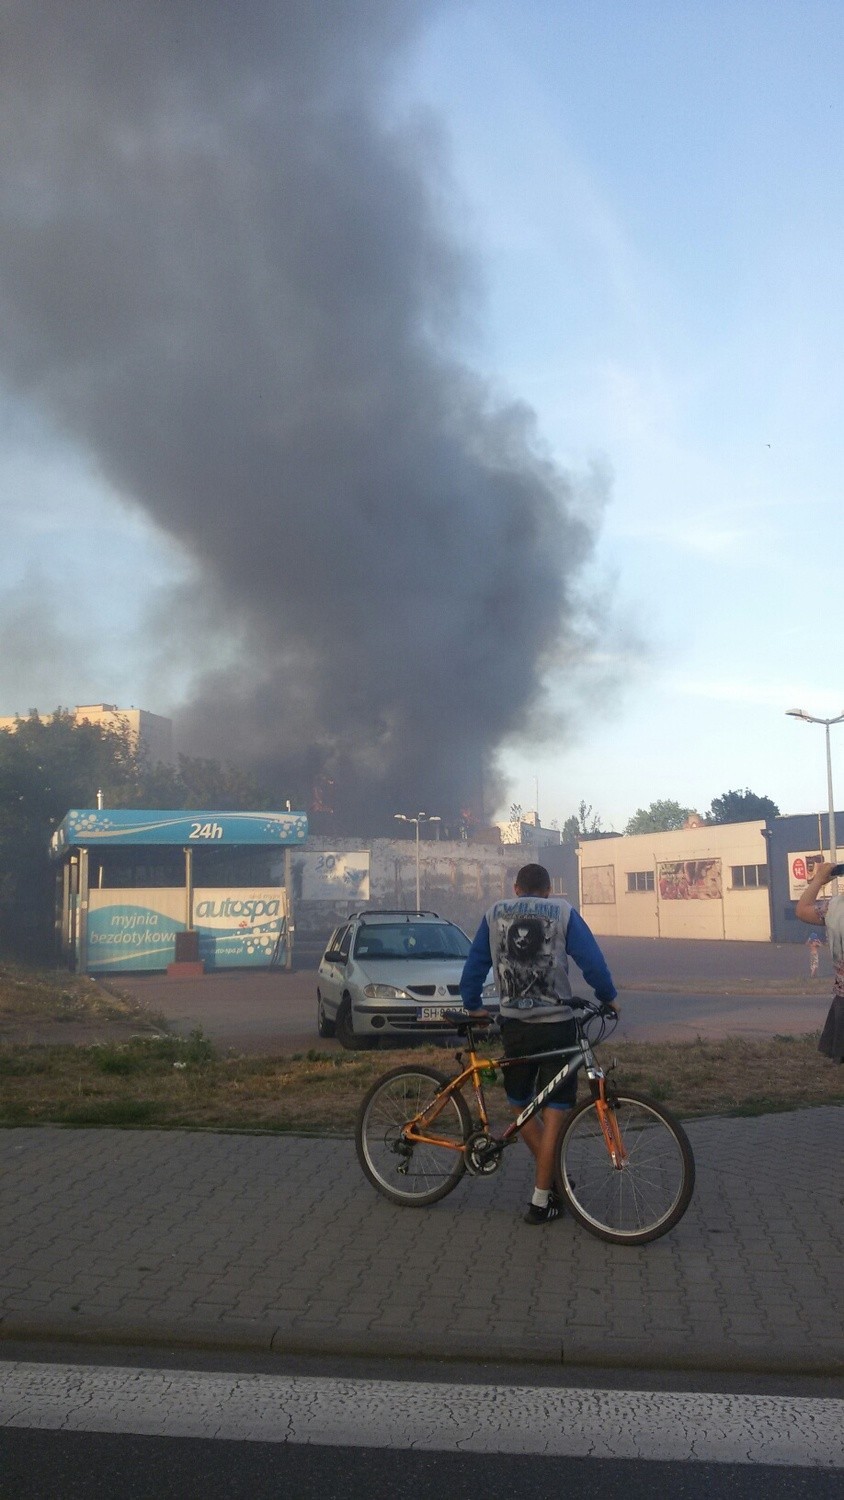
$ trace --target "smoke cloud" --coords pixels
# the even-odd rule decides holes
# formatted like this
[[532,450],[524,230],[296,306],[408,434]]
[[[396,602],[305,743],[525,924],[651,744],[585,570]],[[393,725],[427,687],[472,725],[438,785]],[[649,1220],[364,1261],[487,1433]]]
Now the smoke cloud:
[[388,94],[407,45],[435,7],[420,0],[166,0],[4,0],[0,120],[6,151],[1,193],[0,300],[3,378],[93,456],[106,477],[191,554],[201,580],[156,627],[178,655],[183,629],[207,630],[209,652],[177,719],[186,748],[250,765],[300,803],[319,777],[331,777],[340,821],[362,831],[421,808],[449,819],[478,800],[500,742],[531,721],[548,665],[577,661],[590,625],[577,593],[598,518],[541,450],[530,410],[499,401],[459,357],[456,337],[476,299],[476,267],[450,228],[442,142],[430,120],[395,121]]

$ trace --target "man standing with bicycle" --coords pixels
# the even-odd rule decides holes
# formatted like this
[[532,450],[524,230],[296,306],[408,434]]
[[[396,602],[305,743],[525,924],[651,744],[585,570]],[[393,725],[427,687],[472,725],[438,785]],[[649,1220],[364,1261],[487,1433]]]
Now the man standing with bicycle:
[[[496,902],[483,917],[463,970],[460,988],[465,1009],[483,1017],[481,994],[490,969],[494,969],[500,1000],[499,1016],[505,1057],[526,1059],[505,1069],[507,1100],[517,1115],[562,1067],[559,1057],[536,1058],[535,1054],[556,1053],[576,1042],[568,959],[573,959],[602,1004],[612,1005],[617,995],[606,961],[589,927],[564,898],[552,896],[549,872],[539,864],[527,864],[518,872],[514,886],[515,898]],[[556,1089],[540,1111],[523,1126],[522,1134],[535,1159],[535,1188],[524,1221],[533,1225],[550,1223],[562,1212],[554,1186],[554,1162],[567,1111],[574,1105],[577,1083],[575,1073]]]

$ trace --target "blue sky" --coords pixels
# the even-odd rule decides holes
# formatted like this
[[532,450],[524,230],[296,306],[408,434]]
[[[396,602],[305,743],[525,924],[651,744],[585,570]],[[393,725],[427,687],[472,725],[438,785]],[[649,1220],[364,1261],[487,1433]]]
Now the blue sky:
[[443,16],[418,61],[419,90],[449,122],[455,178],[465,197],[470,236],[483,247],[487,300],[479,359],[536,409],[542,431],[558,461],[581,473],[595,463],[612,476],[593,586],[607,601],[607,653],[618,658],[621,680],[601,702],[582,702],[571,742],[507,750],[514,800],[539,807],[543,818],[566,816],[583,797],[615,829],[638,807],[665,796],[704,810],[724,789],[751,786],[791,813],[827,805],[823,730],[784,717],[791,706],[829,717],[844,709],[844,691],[834,623],[837,586],[832,560],[843,537],[840,426],[842,375],[841,7],[834,4],[568,4],[497,0]]
[[[773,797],[785,814],[826,807],[823,730],[784,717],[791,706],[830,716],[844,710],[836,611],[840,589],[835,564],[842,538],[841,418],[842,402],[842,9],[839,3],[615,3],[611,0],[472,0],[442,7],[394,82],[395,111],[429,107],[443,128],[453,187],[451,213],[481,272],[473,316],[460,335],[461,352],[500,391],[532,405],[550,455],[581,484],[607,494],[599,544],[587,583],[602,625],[590,689],[551,671],[548,695],[567,709],[569,727],[546,742],[512,743],[501,752],[512,801],[539,807],[544,821],[566,818],[584,799],[611,829],[657,797],[703,809],[726,789],[748,787]],[[31,412],[8,402],[0,413],[0,502],[7,545],[0,562],[1,604],[13,643],[0,676],[0,713],[102,698],[166,713],[178,701],[182,664],[146,646],[145,616],[160,588],[190,572],[190,562],[130,502],[103,484],[93,459],[40,428]],[[51,617],[56,649],[27,653],[28,610]],[[833,733],[838,805],[844,805],[844,724]]]

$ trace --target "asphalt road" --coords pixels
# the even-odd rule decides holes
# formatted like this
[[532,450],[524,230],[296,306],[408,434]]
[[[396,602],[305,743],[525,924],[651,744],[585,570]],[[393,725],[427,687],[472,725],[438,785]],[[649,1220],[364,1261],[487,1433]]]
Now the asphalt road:
[[456,1454],[394,1449],[209,1441],[117,1433],[54,1433],[22,1428],[0,1431],[0,1460],[12,1500],[42,1500],[51,1495],[66,1500],[265,1500],[295,1495],[302,1500],[442,1500],[443,1495],[481,1495],[487,1500],[544,1500],[571,1492],[583,1500],[652,1500],[656,1494],[679,1500],[841,1500],[841,1471],[750,1465],[547,1457],[516,1454]]
[[92,1351],[11,1347],[0,1371],[8,1425],[0,1427],[0,1465],[9,1494],[24,1500],[59,1494],[64,1500],[243,1500],[291,1494],[328,1500],[438,1500],[442,1494],[483,1494],[491,1500],[543,1500],[572,1488],[585,1500],[648,1500],[655,1493],[695,1500],[833,1500],[842,1479],[829,1443],[841,1449],[833,1409],[841,1388],[829,1381],[601,1370],[531,1372],[528,1366],[407,1366],[400,1362],[296,1361],[245,1356],[235,1363],[218,1355]]
[[[620,992],[622,1017],[616,1040],[692,1040],[699,1035],[710,1040],[730,1035],[761,1037],[819,1032],[830,1004],[831,970],[827,953],[822,953],[819,976],[810,978],[807,951],[797,945],[607,938],[601,940]],[[186,1035],[199,1026],[218,1045],[246,1052],[298,1051],[313,1048],[336,1052],[338,1043],[317,1038],[315,1019],[317,977],[316,969],[285,971],[231,971],[189,979],[169,979],[166,975],[120,976],[121,986],[165,1016],[176,1033]],[[589,992],[583,980],[580,991]]]

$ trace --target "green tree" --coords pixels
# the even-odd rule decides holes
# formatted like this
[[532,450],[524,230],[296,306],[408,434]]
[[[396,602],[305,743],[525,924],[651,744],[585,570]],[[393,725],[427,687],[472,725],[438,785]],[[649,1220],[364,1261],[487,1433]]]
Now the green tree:
[[49,950],[53,898],[53,873],[46,855],[52,831],[71,808],[95,808],[99,791],[107,807],[195,808],[201,810],[261,809],[273,806],[270,796],[250,773],[209,760],[180,756],[176,767],[161,763],[152,766],[134,744],[126,726],[114,728],[77,722],[70,713],[60,709],[43,721],[34,713],[18,721],[14,731],[0,731],[0,953],[42,958]]
[[43,952],[49,934],[52,877],[47,857],[48,842],[53,829],[70,808],[95,806],[98,790],[109,805],[116,805],[136,776],[137,760],[127,731],[87,723],[77,724],[72,715],[59,708],[51,717],[43,721],[34,713],[18,721],[15,731],[0,731],[0,951],[33,957]]
[[562,826],[561,833],[561,842],[567,842],[585,840],[599,836],[602,831],[601,818],[593,813],[592,805],[587,805],[583,799],[579,805],[577,812],[566,819]]
[[758,795],[746,788],[742,791],[731,790],[713,799],[706,821],[716,824],[725,824],[773,818],[779,815],[779,808],[769,797]]
[[121,790],[112,805],[163,808],[195,808],[199,810],[260,810],[277,806],[277,801],[252,773],[229,763],[222,765],[215,760],[179,755],[177,765],[162,763],[151,764],[141,756],[137,762],[135,778]]
[[694,810],[681,806],[678,802],[668,799],[653,801],[646,810],[641,808],[629,819],[624,831],[627,835],[669,831],[681,828]]

